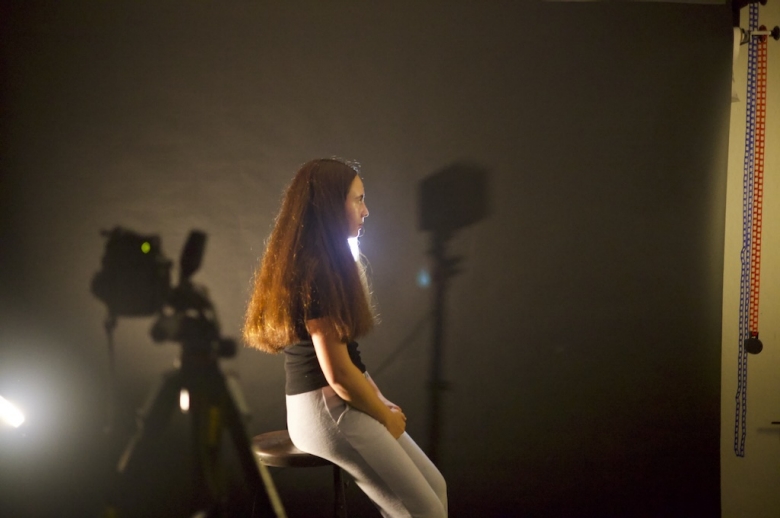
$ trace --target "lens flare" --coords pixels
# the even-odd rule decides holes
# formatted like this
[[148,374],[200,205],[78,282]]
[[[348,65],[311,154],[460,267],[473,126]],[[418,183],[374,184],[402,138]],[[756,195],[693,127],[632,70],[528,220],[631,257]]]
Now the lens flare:
[[189,392],[185,389],[180,390],[180,408],[182,412],[186,414],[188,412],[190,405],[190,401]]
[[426,288],[430,286],[431,282],[431,278],[429,272],[424,268],[418,272],[417,279],[417,285],[422,288]]
[[0,419],[9,425],[15,427],[19,427],[25,420],[24,416],[19,409],[18,409],[10,402],[1,396],[0,397]]
[[359,249],[358,238],[348,238],[348,242],[353,256],[356,262],[358,260],[360,253]]

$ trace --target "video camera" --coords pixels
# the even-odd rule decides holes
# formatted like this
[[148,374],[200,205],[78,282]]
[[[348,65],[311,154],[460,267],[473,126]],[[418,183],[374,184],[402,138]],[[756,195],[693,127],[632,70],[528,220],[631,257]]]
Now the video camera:
[[154,342],[173,341],[181,343],[185,353],[214,354],[218,357],[234,357],[237,350],[235,341],[221,337],[215,310],[206,289],[191,282],[192,275],[200,268],[205,248],[206,234],[196,230],[191,231],[181,253],[178,285],[171,287],[171,272],[172,262],[163,255],[159,236],[141,234],[116,226],[113,230],[101,232],[107,239],[101,270],[94,277],[91,284],[91,292],[108,306],[110,318],[122,316],[158,316],[150,331]]

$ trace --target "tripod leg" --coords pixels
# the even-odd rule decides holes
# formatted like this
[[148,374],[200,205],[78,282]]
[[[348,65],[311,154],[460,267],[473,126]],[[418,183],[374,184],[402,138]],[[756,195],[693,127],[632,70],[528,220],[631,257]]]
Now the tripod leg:
[[166,374],[159,388],[147,402],[140,412],[138,422],[138,428],[123,453],[116,469],[120,474],[125,473],[137,446],[142,450],[144,445],[149,439],[162,432],[167,424],[178,402],[179,393],[182,387],[182,377],[180,371],[172,371]]
[[219,456],[221,443],[222,419],[222,411],[218,396],[207,382],[212,373],[204,373],[193,383],[191,394],[191,445],[193,463],[192,468],[192,489],[194,501],[200,507],[213,508],[207,516],[221,516],[225,487],[224,474],[220,470]]
[[143,450],[148,441],[164,429],[175,407],[182,384],[182,379],[178,371],[171,371],[165,375],[157,390],[153,391],[139,414],[136,432],[130,440],[122,454],[116,468],[111,477],[104,516],[108,518],[115,518],[121,515],[116,505],[120,505],[125,481],[123,480],[132,459],[137,450]]
[[225,419],[224,423],[230,434],[243,470],[245,479],[252,491],[254,506],[253,516],[266,517],[286,518],[286,514],[271,476],[266,466],[257,461],[254,453],[243,422],[243,414],[235,402],[243,402],[239,387],[232,383],[229,389],[224,383],[225,379],[223,375],[222,398]]

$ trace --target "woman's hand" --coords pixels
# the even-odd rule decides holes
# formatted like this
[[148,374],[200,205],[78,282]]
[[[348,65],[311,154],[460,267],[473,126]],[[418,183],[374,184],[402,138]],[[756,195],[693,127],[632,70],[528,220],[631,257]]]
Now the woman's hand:
[[402,411],[401,407],[392,402],[388,400],[383,396],[382,397],[381,393],[378,395],[380,399],[387,408],[391,410],[396,410],[402,412]]
[[391,409],[386,418],[385,422],[383,423],[394,438],[397,439],[404,433],[406,424],[406,417],[400,409]]
[[376,384],[371,377],[367,371],[365,374],[366,378],[375,390],[377,395],[380,400],[388,409],[392,410],[396,409],[397,410],[402,411],[401,407],[390,401],[383,395]]

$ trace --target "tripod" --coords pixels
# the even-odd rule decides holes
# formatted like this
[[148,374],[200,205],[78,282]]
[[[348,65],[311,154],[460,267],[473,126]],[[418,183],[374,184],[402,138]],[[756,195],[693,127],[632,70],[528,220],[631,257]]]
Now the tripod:
[[284,511],[270,476],[265,467],[255,461],[241,416],[245,413],[239,387],[224,376],[217,363],[218,355],[213,351],[196,350],[185,343],[180,366],[165,373],[158,389],[150,398],[141,410],[137,430],[122,454],[117,467],[119,485],[136,455],[147,453],[151,442],[163,432],[179,402],[182,391],[187,391],[190,403],[188,411],[191,423],[192,485],[193,503],[210,518],[225,517],[225,489],[220,478],[220,446],[223,429],[229,432],[236,450],[243,474],[253,500],[251,517],[285,517]]
[[[159,315],[150,332],[155,342],[174,341],[182,345],[181,367],[166,372],[158,389],[141,410],[137,430],[122,454],[117,468],[114,492],[122,486],[134,455],[148,454],[150,445],[165,429],[181,396],[186,394],[191,421],[192,487],[193,501],[199,510],[196,515],[217,518],[226,516],[225,484],[220,479],[220,448],[223,429],[230,433],[243,474],[253,499],[252,517],[284,517],[285,513],[267,469],[255,461],[242,419],[247,413],[238,386],[231,386],[218,367],[218,358],[236,355],[235,341],[221,337],[214,307],[205,288],[191,283],[191,277],[199,269],[205,249],[206,233],[192,230],[181,253],[178,285],[173,289],[169,286],[171,262],[162,255],[159,237],[145,236],[117,227],[110,232],[101,271],[93,278],[92,292],[108,305],[110,314],[105,327],[109,337],[109,359],[112,382],[109,411],[109,430],[114,429],[114,366],[112,333],[119,315],[136,316]],[[111,518],[117,518],[116,510],[109,504],[105,513]]]

